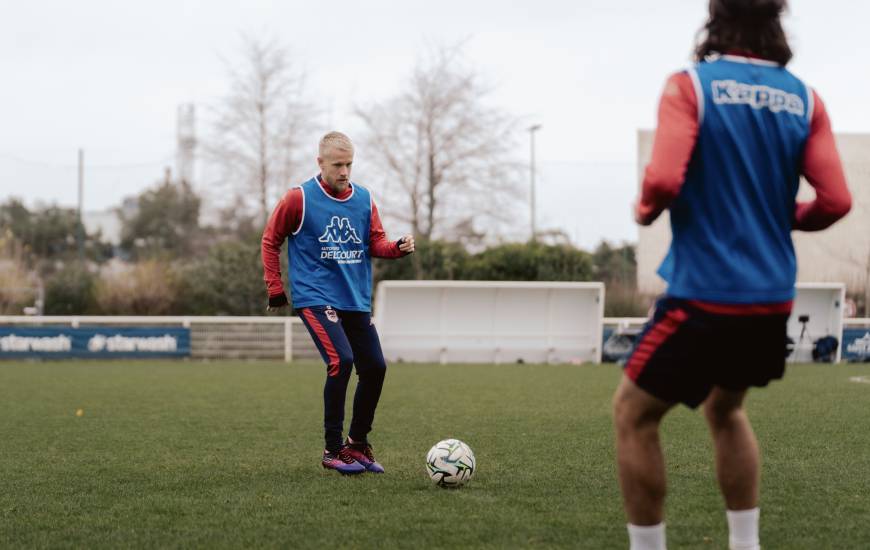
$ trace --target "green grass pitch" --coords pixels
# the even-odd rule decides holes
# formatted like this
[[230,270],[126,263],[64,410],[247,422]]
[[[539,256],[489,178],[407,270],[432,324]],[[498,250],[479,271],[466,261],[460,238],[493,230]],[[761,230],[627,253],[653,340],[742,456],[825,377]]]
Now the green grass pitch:
[[[1,362],[0,371],[0,547],[115,548],[135,547],[360,548],[628,548],[615,473],[610,398],[621,372],[616,366],[458,365],[391,365],[371,440],[388,474],[345,478],[320,468],[323,367],[313,363],[71,362]],[[851,377],[870,376],[870,365],[790,366],[785,380],[751,394],[747,405],[763,450],[761,545],[768,549],[870,548],[870,384],[850,381]],[[681,408],[665,420],[663,434],[670,485],[667,508],[668,541],[670,549],[726,548],[727,528],[712,469],[711,446],[701,414]],[[470,484],[459,490],[443,490],[431,485],[425,473],[425,454],[432,444],[450,436],[467,441],[478,458],[478,471]]]

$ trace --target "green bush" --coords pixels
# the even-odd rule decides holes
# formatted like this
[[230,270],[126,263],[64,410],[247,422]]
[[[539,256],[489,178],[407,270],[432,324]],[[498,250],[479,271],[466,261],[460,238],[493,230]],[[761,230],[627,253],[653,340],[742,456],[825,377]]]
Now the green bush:
[[[259,241],[232,239],[219,242],[211,247],[205,257],[186,264],[177,272],[179,280],[177,306],[177,314],[204,315],[264,315],[267,299],[267,295],[263,275]],[[282,274],[286,277],[286,255],[282,253]]]
[[197,251],[198,236],[200,232],[199,215],[201,200],[187,183],[183,181],[177,183],[166,181],[160,184],[144,191],[136,198],[136,208],[131,212],[127,212],[123,209],[119,210],[122,223],[120,248],[130,257],[135,259],[154,258],[186,259]]
[[590,256],[587,252],[565,245],[548,245],[531,243],[529,244],[507,244],[487,249],[472,258],[465,278],[472,280],[515,281],[592,281],[593,266]]
[[416,279],[443,280],[533,281],[538,280],[567,281],[579,281],[592,280],[594,270],[590,253],[565,245],[523,244],[506,244],[487,249],[471,256],[459,243],[440,241],[418,241],[416,254],[401,260],[377,260],[375,266],[375,281]]
[[396,260],[376,259],[373,266],[375,283],[381,280],[411,280],[415,279],[448,280],[463,279],[466,274],[470,257],[469,253],[458,243],[442,241],[430,241],[420,240],[415,243],[416,252],[410,256]]
[[97,276],[81,263],[73,263],[56,272],[46,280],[44,313],[48,315],[84,315],[97,313],[96,290]]

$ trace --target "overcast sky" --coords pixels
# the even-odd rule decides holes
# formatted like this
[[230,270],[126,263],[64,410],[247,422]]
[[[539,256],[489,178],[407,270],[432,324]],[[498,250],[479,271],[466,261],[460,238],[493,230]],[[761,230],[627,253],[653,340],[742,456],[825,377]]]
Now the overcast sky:
[[[343,129],[353,136],[359,125],[349,114],[352,104],[383,99],[398,91],[418,55],[433,45],[466,42],[466,57],[496,89],[489,101],[526,121],[543,124],[537,138],[539,226],[563,228],[580,246],[591,247],[603,238],[615,241],[637,239],[628,211],[636,188],[636,131],[654,126],[657,98],[667,74],[688,64],[694,37],[706,14],[706,0],[611,1],[551,0],[500,2],[485,0],[422,2],[392,0],[344,1],[112,1],[44,2],[5,2],[0,19],[0,201],[14,195],[33,205],[38,202],[76,205],[76,150],[82,147],[86,157],[86,211],[112,207],[161,178],[163,166],[174,165],[176,109],[179,103],[195,103],[201,114],[227,90],[224,59],[239,52],[241,33],[275,37],[285,44],[308,74],[309,90],[323,111],[321,129]],[[785,24],[796,56],[790,68],[820,92],[838,132],[870,132],[870,41],[866,41],[870,2],[839,0],[793,0]],[[365,165],[365,150],[357,150],[356,165]],[[318,134],[311,137],[313,155]],[[378,182],[365,182],[377,192]]]

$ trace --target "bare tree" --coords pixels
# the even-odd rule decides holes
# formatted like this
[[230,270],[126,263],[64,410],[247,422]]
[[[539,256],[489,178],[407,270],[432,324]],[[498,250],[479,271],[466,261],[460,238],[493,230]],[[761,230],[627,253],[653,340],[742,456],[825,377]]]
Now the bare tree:
[[243,37],[243,48],[240,62],[235,66],[228,64],[231,84],[230,91],[213,109],[213,120],[210,139],[206,145],[206,155],[217,167],[222,190],[229,191],[231,200],[255,212],[265,222],[277,197],[294,175],[302,137],[311,126],[314,115],[312,107],[305,99],[305,75],[292,64],[288,51],[275,41]]
[[417,236],[424,238],[480,239],[481,233],[513,219],[511,207],[517,203],[517,183],[523,167],[512,158],[516,148],[514,120],[501,110],[486,106],[485,99],[489,91],[474,70],[464,65],[459,47],[439,49],[419,61],[408,80],[404,91],[384,102],[355,107],[355,114],[363,121],[366,131],[363,139],[384,182],[382,202],[391,204],[384,214],[406,223]]

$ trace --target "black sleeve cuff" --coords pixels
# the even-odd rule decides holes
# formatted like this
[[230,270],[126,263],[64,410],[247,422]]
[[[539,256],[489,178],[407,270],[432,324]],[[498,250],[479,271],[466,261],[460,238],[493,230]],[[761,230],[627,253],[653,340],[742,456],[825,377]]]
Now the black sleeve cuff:
[[269,297],[269,304],[268,302],[269,307],[281,307],[288,304],[288,299],[285,293]]

